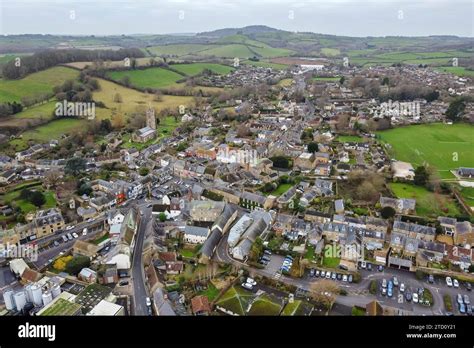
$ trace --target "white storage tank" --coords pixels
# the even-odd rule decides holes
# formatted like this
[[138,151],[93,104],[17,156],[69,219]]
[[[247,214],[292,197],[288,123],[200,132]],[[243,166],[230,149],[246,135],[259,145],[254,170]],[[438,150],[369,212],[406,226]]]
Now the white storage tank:
[[6,307],[7,310],[11,311],[15,309],[15,305],[13,299],[13,291],[9,290],[3,293],[3,297]]
[[41,286],[38,284],[36,283],[31,286],[32,297],[32,301],[35,306],[41,306],[43,302],[42,299],[42,293]]
[[32,289],[31,291],[32,284],[29,284],[24,287],[24,288],[26,295],[26,299],[28,303],[32,303],[33,302],[33,298]]
[[61,289],[59,285],[60,284],[54,284],[51,289],[52,294],[53,298],[55,298],[61,294]]
[[26,304],[26,295],[24,291],[19,291],[13,295],[15,306],[17,310],[18,311],[22,311]]
[[53,296],[52,298],[52,293],[48,290],[42,294],[42,298],[44,306],[52,302]]

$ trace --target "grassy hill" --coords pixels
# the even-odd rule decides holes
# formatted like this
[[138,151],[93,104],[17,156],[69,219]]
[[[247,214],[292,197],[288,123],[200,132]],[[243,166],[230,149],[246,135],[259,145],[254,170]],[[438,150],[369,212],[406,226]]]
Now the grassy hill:
[[191,64],[175,64],[170,66],[171,68],[189,76],[193,76],[198,74],[202,72],[203,70],[208,69],[212,71],[217,74],[222,74],[224,75],[229,73],[235,69],[232,67],[220,64],[206,63],[193,63]]
[[31,74],[22,79],[16,80],[10,80],[0,79],[0,102],[15,101],[21,101],[21,97],[40,95],[50,92],[52,92],[53,87],[62,84],[64,81],[78,78],[79,72],[73,69],[58,66],[39,72]]

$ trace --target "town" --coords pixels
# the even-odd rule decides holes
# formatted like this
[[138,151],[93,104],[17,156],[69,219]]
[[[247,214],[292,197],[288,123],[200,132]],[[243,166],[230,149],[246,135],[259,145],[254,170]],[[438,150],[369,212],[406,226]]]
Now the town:
[[[472,39],[459,39],[449,51],[432,54],[447,61],[433,66],[427,63],[430,51],[419,53],[419,58],[404,58],[402,53],[382,53],[400,61],[368,63],[351,48],[324,48],[316,55],[271,46],[258,39],[275,33],[276,29],[248,27],[218,38],[215,48],[196,40],[195,46],[177,43],[143,48],[78,52],[70,59],[60,53],[79,49],[63,41],[42,57],[40,52],[5,62],[0,83],[1,142],[0,172],[0,314],[6,316],[97,316],[151,316],[228,315],[311,316],[342,315],[353,316],[472,315],[471,291],[474,280],[474,84]],[[69,109],[68,103],[92,103],[88,110]],[[54,62],[36,71],[36,59]],[[106,52],[99,58],[92,52]],[[280,36],[292,34],[277,30]],[[40,93],[27,92],[40,87]]]

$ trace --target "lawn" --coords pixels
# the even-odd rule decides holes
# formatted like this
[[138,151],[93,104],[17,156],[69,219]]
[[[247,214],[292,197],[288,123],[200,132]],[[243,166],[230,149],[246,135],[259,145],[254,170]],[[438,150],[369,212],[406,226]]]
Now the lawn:
[[239,285],[235,285],[228,289],[220,298],[217,302],[216,305],[221,307],[234,313],[242,316],[246,314],[248,306],[255,295],[254,294],[243,289]]
[[335,268],[339,265],[340,261],[340,258],[334,257],[328,257],[324,256],[323,259],[323,266],[330,268]]
[[402,183],[390,183],[389,185],[394,195],[400,198],[409,198],[416,199],[416,215],[433,217],[442,216],[455,216],[462,215],[461,212],[453,198],[449,197],[449,196],[432,192],[423,187]]
[[64,67],[54,67],[49,69],[28,75],[22,79],[16,80],[10,80],[0,79],[0,102],[15,101],[21,101],[22,96],[23,97],[42,95],[48,93],[52,93],[53,86],[61,85],[64,81],[77,78],[80,73],[76,70]]
[[313,307],[310,303],[300,300],[294,300],[293,303],[289,303],[286,305],[281,313],[282,316],[297,316],[310,315],[312,311]]
[[266,294],[262,294],[253,302],[251,307],[249,311],[248,310],[248,315],[267,316],[278,316],[282,309],[282,305],[278,303],[274,302],[270,296]]
[[340,50],[335,48],[322,48],[320,53],[326,56],[336,56],[341,54]]
[[14,118],[25,119],[41,119],[46,120],[54,118],[54,114],[55,106],[57,102],[56,101],[53,101],[32,107],[30,107],[25,109],[21,112],[13,115]]
[[87,120],[74,118],[62,118],[50,122],[46,124],[22,133],[20,139],[14,139],[10,141],[10,145],[14,147],[15,151],[20,151],[28,148],[28,141],[30,140],[36,143],[46,143],[53,139],[59,140],[61,136],[83,128]]
[[338,82],[340,81],[340,77],[335,76],[331,77],[322,77],[324,76],[318,77],[319,76],[311,78],[313,81],[330,82]]
[[199,55],[208,56],[213,56],[225,58],[236,58],[234,57],[243,58],[248,58],[257,55],[249,49],[246,45],[240,44],[229,44],[227,45],[218,45],[214,47],[207,50],[201,51],[200,50]]
[[281,184],[273,191],[268,194],[269,195],[279,196],[281,195],[290,189],[293,185],[288,183],[284,184]]
[[211,63],[192,63],[190,64],[178,64],[170,65],[170,69],[171,68],[189,76],[193,76],[199,74],[206,69],[210,70],[215,73],[225,75],[233,71],[235,69],[226,65]]
[[306,248],[306,252],[304,258],[310,260],[310,261],[314,260],[315,252],[315,247],[311,245],[310,245]]
[[460,123],[451,125],[439,124],[414,125],[405,127],[401,127],[377,133],[382,142],[390,144],[393,147],[391,151],[394,157],[398,160],[409,162],[415,167],[421,165],[426,162],[437,168],[442,178],[452,178],[453,176],[449,171],[461,167],[472,167],[474,164],[474,151],[472,151],[474,144],[474,126]]
[[160,118],[160,122],[157,125],[157,129],[158,137],[149,141],[145,143],[138,143],[131,141],[131,137],[130,134],[126,134],[126,135],[122,137],[123,143],[121,146],[124,148],[135,148],[141,150],[167,137],[171,136],[178,125],[180,121],[171,116],[169,116],[164,118]]
[[337,138],[338,141],[343,143],[347,142],[351,142],[360,143],[366,142],[366,139],[363,138],[358,136],[348,135],[339,135]]
[[21,193],[21,189],[17,189],[8,191],[5,195],[1,196],[1,200],[3,204],[7,204],[13,206],[18,206],[24,214],[35,211],[39,209],[48,209],[56,206],[56,201],[55,197],[54,192],[45,190],[42,188],[40,183],[36,186],[29,186],[28,188],[32,190],[37,190],[43,193],[45,197],[46,201],[41,207],[37,207],[31,203],[27,201],[18,198]]
[[149,87],[152,88],[162,88],[175,86],[176,82],[184,78],[184,76],[170,70],[158,67],[154,67],[152,68],[142,69],[138,70],[118,71],[112,71],[107,73],[108,77],[116,81],[120,81],[126,76],[129,76],[131,85],[138,87],[145,88]]
[[474,187],[469,187],[457,186],[458,189],[464,199],[466,203],[472,207],[474,207]]
[[207,289],[200,292],[199,295],[203,295],[207,297],[210,302],[211,302],[218,296],[220,291],[210,282],[209,281]]

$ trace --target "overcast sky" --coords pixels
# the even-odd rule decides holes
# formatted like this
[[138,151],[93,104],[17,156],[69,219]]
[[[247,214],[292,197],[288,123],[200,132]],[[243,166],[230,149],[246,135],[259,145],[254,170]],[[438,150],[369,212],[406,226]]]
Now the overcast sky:
[[238,27],[260,24],[291,31],[307,31],[329,34],[355,36],[375,36],[398,35],[409,36],[442,35],[474,36],[474,11],[473,0],[306,0],[301,1],[277,0],[75,0],[0,0],[0,34],[21,34],[28,33],[49,34],[100,35],[150,33],[156,34],[200,32],[229,27]]

